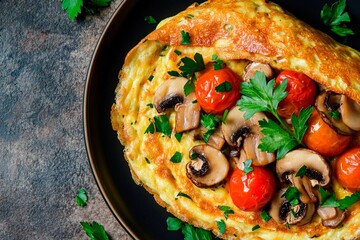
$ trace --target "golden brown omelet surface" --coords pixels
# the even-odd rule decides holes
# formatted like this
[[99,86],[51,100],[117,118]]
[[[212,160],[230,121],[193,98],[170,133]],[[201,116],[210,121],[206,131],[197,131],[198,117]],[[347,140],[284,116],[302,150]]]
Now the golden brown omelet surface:
[[[327,36],[288,15],[278,6],[272,3],[260,0],[231,1],[213,0],[198,6],[194,5],[174,17],[164,20],[157,29],[145,38],[128,54],[119,76],[120,82],[116,89],[116,101],[111,110],[111,119],[113,127],[125,148],[124,153],[134,180],[153,194],[157,202],[177,217],[198,227],[211,230],[221,238],[232,239],[306,239],[314,237],[318,239],[347,239],[360,236],[360,204],[355,204],[350,209],[350,214],[341,228],[332,229],[322,226],[320,218],[316,216],[311,223],[301,226],[292,226],[288,228],[271,220],[267,222],[263,221],[259,212],[245,212],[240,210],[233,204],[226,185],[214,188],[198,188],[186,176],[186,164],[190,161],[189,148],[204,142],[194,139],[194,132],[185,132],[180,142],[174,137],[175,113],[168,112],[172,132],[170,137],[158,132],[151,134],[145,132],[154,117],[159,115],[152,105],[156,89],[165,81],[170,78],[168,71],[176,70],[181,58],[186,57],[193,58],[195,53],[201,53],[206,64],[210,62],[214,53],[224,60],[228,66],[241,76],[247,61],[267,62],[275,69],[289,69],[302,72],[332,90],[347,94],[360,102],[360,54],[356,51],[335,42]],[[189,32],[192,42],[188,45],[181,45],[181,30]],[[236,212],[226,218],[218,206],[228,206]],[[226,227],[225,234],[220,234],[216,221],[224,220]],[[170,162],[170,158],[177,152],[183,155],[179,163]],[[335,183],[335,190],[340,197],[349,194]],[[254,225],[260,225],[259,229],[252,231]],[[185,194],[191,198],[179,196],[179,192]]]

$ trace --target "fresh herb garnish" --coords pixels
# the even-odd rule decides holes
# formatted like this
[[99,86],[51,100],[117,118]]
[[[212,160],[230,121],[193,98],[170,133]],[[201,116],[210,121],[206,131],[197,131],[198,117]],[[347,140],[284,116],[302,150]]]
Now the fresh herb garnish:
[[178,219],[174,217],[168,217],[167,220],[167,229],[170,231],[176,231],[181,230],[184,236],[184,240],[191,240],[195,239],[208,240],[212,240],[213,236],[211,232],[200,228],[196,228],[191,225],[187,223],[185,223]]
[[350,22],[350,18],[348,13],[346,11],[345,13],[346,4],[346,0],[340,0],[335,2],[330,6],[327,4],[324,5],[322,10],[321,11],[320,15],[322,20],[326,25],[331,27],[331,31],[340,36],[344,37],[348,35],[353,35],[355,34],[353,30],[346,25],[346,23]]
[[216,115],[212,114],[202,114],[201,117],[200,121],[201,125],[205,127],[207,130],[204,134],[204,142],[207,143],[210,137],[214,132],[217,126],[221,121]]
[[150,103],[145,106],[148,106],[149,108],[153,108],[154,107],[152,103]]
[[181,44],[186,45],[187,45],[191,43],[190,38],[190,37],[189,33],[184,31],[185,30],[181,30]]
[[329,114],[331,117],[332,118],[335,120],[338,120],[340,117],[340,112],[336,110],[334,111],[330,111]]
[[226,108],[223,113],[223,115],[221,121],[222,123],[226,125],[226,124],[225,120],[229,112],[228,108],[227,110]]
[[224,82],[215,87],[215,91],[218,92],[230,92],[232,90],[232,86],[230,82],[226,81],[224,81]]
[[249,159],[243,162],[244,168],[243,170],[246,175],[252,171],[255,170],[251,167],[252,161],[253,160]]
[[217,207],[219,208],[217,209],[221,209],[219,210],[223,211],[225,219],[228,219],[228,215],[230,214],[234,214],[234,211],[228,206],[221,205]]
[[252,227],[252,231],[256,231],[255,230],[260,228],[260,225],[256,225]]
[[307,171],[307,168],[304,164],[298,171],[295,176],[296,177],[300,177],[300,178],[304,177]]
[[62,9],[66,11],[70,20],[73,20],[83,13],[90,14],[94,14],[98,12],[100,8],[108,6],[112,0],[61,0],[61,5]]
[[217,225],[220,232],[220,234],[224,234],[226,229],[226,225],[224,221],[225,220],[216,220]]
[[150,164],[150,160],[146,157],[145,156],[145,160],[147,164]]
[[205,69],[205,66],[203,58],[201,54],[197,53],[194,54],[194,59],[192,59],[188,57],[181,58],[182,65],[178,68],[182,71],[181,75],[185,77],[191,77],[194,73]]
[[292,206],[297,205],[299,203],[299,199],[301,194],[299,190],[295,187],[291,186],[289,187],[288,187],[286,191],[281,196],[281,197],[285,197],[287,201],[289,201]]
[[268,222],[271,218],[271,216],[267,213],[269,212],[263,211],[262,211],[260,215],[262,219],[266,222]]
[[176,163],[180,163],[182,159],[182,153],[178,152],[176,152],[170,159],[171,162]]
[[190,199],[192,198],[188,195],[182,192],[179,192],[176,197],[176,201],[178,197],[184,197]]
[[321,198],[320,200],[321,206],[322,207],[336,207],[342,210],[344,210],[348,208],[355,203],[360,200],[360,192],[356,192],[351,195],[350,195],[338,200],[336,198],[335,192],[330,193],[322,187],[320,185],[319,190]]
[[83,207],[85,207],[87,204],[88,197],[86,191],[83,189],[79,189],[76,197],[75,200],[78,206]]
[[91,240],[109,240],[109,238],[103,226],[95,221],[91,222],[93,223],[85,222],[80,222],[81,225],[83,229],[89,238]]
[[178,55],[178,56],[182,54],[182,52],[178,50],[177,51],[175,48],[174,53]]
[[187,96],[195,90],[195,85],[193,80],[189,80],[185,83],[184,88],[184,92],[185,96]]
[[171,129],[168,117],[165,115],[162,115],[158,116],[154,116],[154,120],[150,122],[149,126],[147,128],[144,133],[146,134],[149,133],[154,134],[155,132],[159,132],[164,134],[169,137],[171,136]]
[[157,23],[156,19],[154,17],[150,16],[146,16],[145,19],[146,22],[150,24],[154,24]]
[[223,68],[223,62],[220,58],[219,60],[218,56],[215,54],[212,55],[212,60],[215,61],[213,68],[214,66],[214,70],[218,70]]
[[175,133],[175,137],[178,142],[180,142],[182,138],[183,134],[184,133]]
[[154,76],[152,75],[151,74],[148,78],[149,81],[151,82],[153,80]]
[[298,116],[292,113],[291,120],[294,130],[293,132],[280,117],[277,112],[277,107],[280,101],[281,101],[289,94],[285,91],[287,86],[287,79],[274,88],[275,80],[273,79],[267,83],[265,73],[257,71],[254,77],[250,78],[250,82],[243,82],[241,85],[242,98],[236,103],[240,110],[245,111],[244,118],[246,120],[253,116],[256,112],[268,112],[272,114],[278,122],[277,124],[273,119],[266,120],[264,119],[259,121],[260,126],[264,135],[258,148],[263,151],[273,152],[277,151],[277,158],[280,159],[284,157],[284,155],[295,147],[303,144],[302,139],[308,127],[306,123],[310,116],[313,109],[313,107],[309,107],[300,111]]
[[179,77],[180,75],[180,73],[174,70],[169,71],[167,73],[171,76],[175,77]]

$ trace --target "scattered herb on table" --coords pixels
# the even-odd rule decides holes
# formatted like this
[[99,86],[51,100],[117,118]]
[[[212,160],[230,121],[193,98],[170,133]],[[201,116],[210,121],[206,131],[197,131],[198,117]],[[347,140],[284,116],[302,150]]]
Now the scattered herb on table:
[[83,13],[90,14],[94,14],[98,12],[100,8],[101,8],[109,6],[109,5],[112,0],[61,0],[61,5],[62,9],[66,11],[70,20],[73,20]]
[[83,189],[79,189],[79,190],[75,199],[76,202],[78,206],[83,207],[85,207],[87,204],[88,197],[86,191]]
[[322,20],[326,25],[331,27],[331,31],[340,36],[344,37],[348,35],[353,35],[355,34],[353,30],[345,24],[350,22],[350,18],[348,13],[345,11],[346,5],[346,0],[339,0],[335,2],[330,6],[327,4],[324,5],[322,10],[321,11],[320,15]]
[[85,222],[80,222],[80,223],[83,228],[83,229],[89,238],[91,240],[109,240],[109,238],[103,226],[95,221],[91,222],[93,223]]

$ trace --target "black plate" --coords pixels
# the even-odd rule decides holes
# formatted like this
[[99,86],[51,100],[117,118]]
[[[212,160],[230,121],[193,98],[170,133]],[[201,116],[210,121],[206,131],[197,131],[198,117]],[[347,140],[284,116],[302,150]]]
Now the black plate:
[[[95,50],[88,73],[84,99],[84,125],[86,145],[91,166],[96,180],[105,200],[117,219],[134,238],[143,240],[172,239],[184,239],[181,233],[167,231],[166,220],[169,215],[162,207],[158,206],[152,196],[141,187],[137,186],[133,181],[127,164],[123,157],[122,149],[115,133],[112,129],[110,121],[110,108],[114,101],[114,91],[118,81],[118,73],[121,68],[127,52],[134,46],[147,34],[154,29],[155,25],[149,24],[144,21],[145,17],[150,15],[159,20],[174,15],[194,2],[190,0],[130,0],[123,2],[110,20],[101,37]],[[336,36],[330,32],[328,28],[323,25],[319,16],[320,10],[325,3],[331,1],[297,0],[276,0],[279,4],[299,18],[313,26],[327,33],[341,42],[346,41],[348,45],[360,50],[360,40],[359,35],[345,39]],[[348,8],[354,27],[360,26],[360,1],[354,0],[347,0]]]

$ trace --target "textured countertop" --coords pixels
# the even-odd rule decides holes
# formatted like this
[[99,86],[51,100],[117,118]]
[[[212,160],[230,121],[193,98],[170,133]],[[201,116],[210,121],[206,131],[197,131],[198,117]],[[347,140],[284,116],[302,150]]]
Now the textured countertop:
[[[131,239],[109,210],[97,186],[88,161],[84,140],[82,110],[84,89],[88,67],[98,40],[107,22],[123,0],[114,0],[109,7],[102,9],[99,14],[74,21],[69,20],[66,13],[61,9],[60,0],[39,1],[35,0],[0,0],[0,150],[0,239],[87,239],[79,221],[96,221],[103,225],[112,239]],[[89,195],[88,206],[82,208],[76,205],[75,200],[76,192],[83,187]]]

